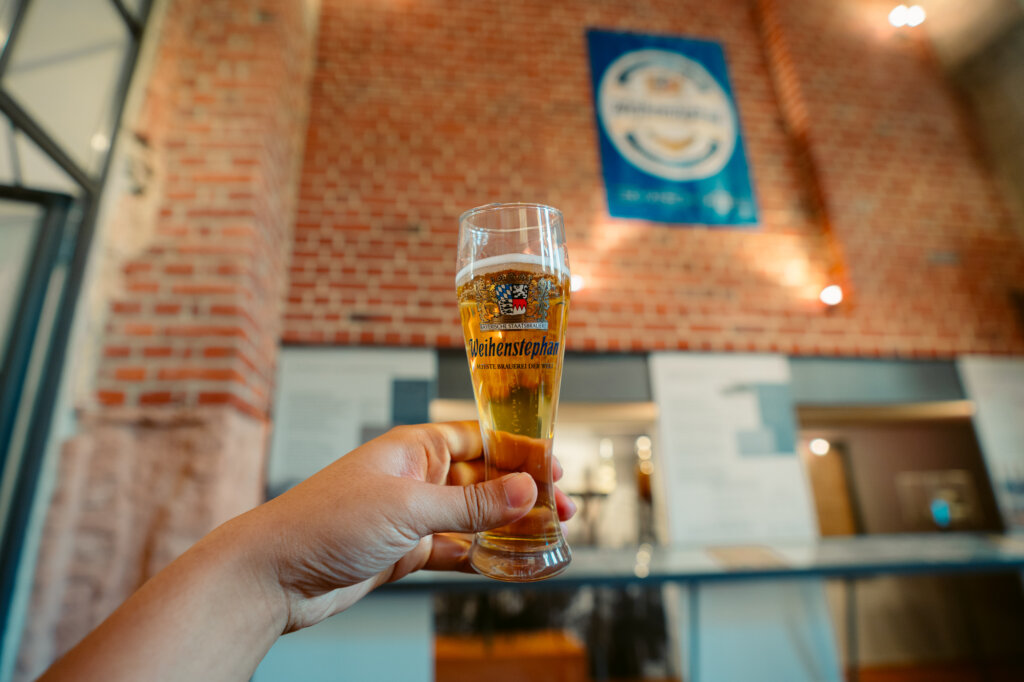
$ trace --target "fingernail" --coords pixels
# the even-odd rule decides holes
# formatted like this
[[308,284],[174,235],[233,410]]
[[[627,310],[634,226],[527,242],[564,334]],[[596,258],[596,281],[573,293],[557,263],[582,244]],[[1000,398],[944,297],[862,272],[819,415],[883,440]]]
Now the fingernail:
[[567,498],[570,506],[570,510],[572,515],[573,515],[578,511],[578,507],[576,503],[571,498]]
[[521,507],[529,502],[533,494],[532,487],[529,475],[521,472],[504,476],[501,480],[502,484],[509,506],[515,508]]

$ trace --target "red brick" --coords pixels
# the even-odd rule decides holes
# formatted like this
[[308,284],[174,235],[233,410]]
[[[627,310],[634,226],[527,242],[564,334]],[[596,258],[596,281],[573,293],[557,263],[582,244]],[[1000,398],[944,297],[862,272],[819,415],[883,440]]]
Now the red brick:
[[181,398],[176,396],[169,391],[152,391],[143,393],[139,397],[140,404],[145,405],[166,405],[180,402]]
[[182,264],[171,264],[164,267],[163,270],[164,274],[171,275],[191,275],[194,271],[194,266],[190,264]]
[[123,327],[124,333],[131,336],[151,336],[155,333],[155,329],[154,325],[141,323],[126,323]]
[[113,391],[101,390],[96,392],[97,401],[101,404],[107,406],[119,406],[125,404],[125,394],[121,391]]
[[142,304],[137,301],[116,301],[111,304],[112,312],[125,315],[131,315],[141,312]]
[[161,303],[154,305],[153,310],[155,314],[162,315],[175,315],[180,313],[182,309],[182,305],[179,303]]
[[154,293],[160,290],[159,284],[154,281],[135,281],[127,283],[126,290],[133,293]]
[[122,381],[140,381],[145,379],[146,373],[146,369],[141,367],[122,367],[116,369],[114,372],[115,379]]

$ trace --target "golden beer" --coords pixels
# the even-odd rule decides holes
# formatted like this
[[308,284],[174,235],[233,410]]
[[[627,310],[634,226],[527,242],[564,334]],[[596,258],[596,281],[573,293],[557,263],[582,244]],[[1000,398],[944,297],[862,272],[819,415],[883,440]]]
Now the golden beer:
[[561,572],[572,558],[561,532],[554,498],[551,446],[560,385],[571,280],[563,253],[560,261],[529,253],[507,253],[475,260],[461,269],[455,280],[468,359],[484,444],[486,479],[495,479],[516,471],[530,474],[537,484],[538,496],[533,509],[518,521],[477,535],[469,559],[476,571],[501,580],[526,581],[544,579]]

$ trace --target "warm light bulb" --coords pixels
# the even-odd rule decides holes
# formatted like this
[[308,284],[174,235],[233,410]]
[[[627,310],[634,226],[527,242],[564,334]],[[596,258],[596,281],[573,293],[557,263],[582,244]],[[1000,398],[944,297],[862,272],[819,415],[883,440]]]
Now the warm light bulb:
[[815,438],[809,442],[809,448],[812,453],[818,456],[824,456],[829,452],[831,447],[829,441],[822,438]]
[[890,24],[896,27],[902,27],[908,23],[908,14],[911,10],[904,3],[891,10],[888,17]]
[[574,292],[582,290],[585,286],[585,280],[580,274],[574,274],[571,276],[570,289],[573,293]]
[[652,443],[651,439],[645,435],[641,435],[635,440],[635,445],[638,450],[650,450]]
[[925,20],[926,16],[924,8],[919,5],[914,5],[909,8],[906,14],[906,25],[913,27],[920,25]]
[[91,138],[90,142],[92,149],[98,152],[104,152],[109,146],[109,138],[104,134],[100,132],[96,132]]
[[829,285],[822,289],[819,295],[820,300],[827,305],[832,306],[839,304],[843,299],[843,291],[839,285]]

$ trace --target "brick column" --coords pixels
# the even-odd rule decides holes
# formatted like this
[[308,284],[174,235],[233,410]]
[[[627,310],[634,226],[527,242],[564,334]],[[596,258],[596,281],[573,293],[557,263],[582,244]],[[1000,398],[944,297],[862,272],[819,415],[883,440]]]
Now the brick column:
[[[138,142],[140,162],[151,170],[137,197],[123,196],[102,239],[135,241],[134,249],[121,260],[100,343],[101,352],[90,397],[82,399],[79,433],[63,446],[57,488],[44,533],[29,620],[19,662],[19,677],[29,679],[82,637],[145,580],[218,523],[262,501],[267,420],[305,124],[316,17],[316,3],[290,0],[171,0],[159,28],[159,47],[148,80],[141,114],[125,124]],[[95,248],[110,253],[119,249],[102,243]]]

